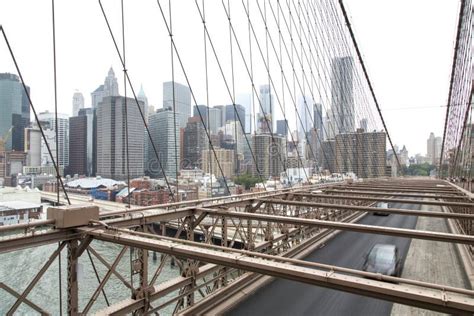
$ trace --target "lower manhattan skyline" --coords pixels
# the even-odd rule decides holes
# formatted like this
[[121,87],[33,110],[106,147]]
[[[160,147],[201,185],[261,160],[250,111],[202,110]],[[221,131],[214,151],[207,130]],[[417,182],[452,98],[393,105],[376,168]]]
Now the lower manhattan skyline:
[[[417,11],[425,7],[422,1],[414,3],[408,1],[384,5],[371,1],[364,1],[356,5],[351,1],[347,1],[355,29],[360,29],[359,39],[369,72],[373,78],[375,91],[382,109],[387,115],[387,126],[397,144],[405,144],[410,150],[426,154],[424,149],[425,135],[433,131],[438,135],[443,133],[435,122],[443,119],[448,93],[457,5],[445,1],[429,2],[431,13],[425,17],[423,33],[407,32],[418,19]],[[91,104],[90,95],[103,80],[104,74],[112,65],[117,77],[119,89],[123,95],[123,73],[97,3],[73,2],[64,7],[61,3],[56,4],[57,26],[58,101],[59,112],[72,115],[71,101],[76,89],[84,95],[86,108]],[[169,50],[156,50],[159,39],[142,38],[142,23],[152,23],[148,26],[158,31],[163,29],[162,22],[151,19],[159,13],[151,3],[139,8],[129,7],[127,13],[131,22],[127,32],[127,66],[136,94],[142,84],[150,103],[157,109],[162,106],[162,82],[171,81],[171,65],[160,61],[169,59]],[[15,36],[11,43],[18,55],[18,61],[23,70],[25,82],[32,87],[32,100],[41,111],[53,109],[52,60],[48,57],[52,50],[51,36],[47,36],[52,26],[44,21],[38,21],[35,28],[26,33],[16,26],[17,22],[1,13],[7,10],[0,10],[0,19],[7,33]],[[204,50],[197,37],[186,37],[186,42],[180,41],[188,27],[178,21],[184,15],[178,15],[175,44],[183,49],[182,59],[188,69],[192,88],[198,104],[207,104],[204,69],[194,61],[204,59]],[[214,88],[209,93],[209,105],[232,104],[209,48],[209,86]],[[316,102],[321,103],[326,111],[331,107],[329,93],[319,92],[330,89],[329,81],[312,89]],[[412,137],[399,122],[403,119],[415,125],[419,116],[424,117],[428,126],[419,132],[421,137]],[[235,94],[254,94],[244,72],[235,76]],[[16,73],[4,43],[0,43],[0,69],[4,72]],[[104,6],[110,16],[114,32],[119,33],[119,7],[105,0]],[[68,20],[80,19],[80,12],[90,11],[88,25],[85,29],[74,26]],[[269,84],[264,74],[264,68],[254,68],[256,85]],[[209,32],[216,37],[228,38],[228,34],[212,26],[219,22],[209,19]],[[43,6],[33,1],[28,3],[33,12],[45,11],[43,16],[51,15]],[[176,62],[175,69],[176,81],[187,85],[182,72]],[[404,24],[395,23],[396,14],[383,14],[390,11],[404,13]],[[35,59],[30,59],[25,55],[32,45],[38,46]],[[411,48],[409,52],[423,58],[414,57],[395,48],[403,44]],[[148,65],[141,64],[138,53],[133,47],[148,47],[139,53],[147,60]],[[289,112],[288,120],[292,130],[296,128],[294,113]],[[10,12],[21,10],[19,4],[9,3]],[[244,67],[235,51],[235,68]],[[192,52],[197,58],[191,58],[185,48],[200,47]],[[225,50],[221,44],[214,43],[221,57]],[[242,8],[235,4],[235,18],[240,17]],[[101,31],[88,34],[86,44],[83,37],[93,27]],[[287,89],[285,103],[287,108],[292,108]],[[208,10],[221,13],[219,6],[209,6]],[[236,27],[237,37],[245,37],[243,31]],[[277,118],[282,119],[280,110],[275,103]],[[404,67],[391,67],[395,60]],[[230,67],[225,72],[230,85]],[[77,45],[64,45],[72,39]],[[32,15],[28,20],[33,21],[40,15]],[[139,15],[141,23],[132,23]],[[101,47],[100,52],[88,47]],[[31,67],[38,59],[43,62]],[[276,65],[275,56],[269,60]],[[31,69],[42,69],[32,73]],[[257,50],[255,41],[252,49]],[[275,81],[275,87],[282,85]],[[301,96],[300,90],[294,96]],[[277,91],[282,99],[282,91]],[[370,18],[365,17],[370,11]],[[410,70],[411,76],[405,75]],[[132,95],[128,86],[128,94]]]
[[271,315],[377,316],[437,314],[474,315],[474,111],[474,58],[474,0],[284,0],[141,0],[0,1],[0,315]]

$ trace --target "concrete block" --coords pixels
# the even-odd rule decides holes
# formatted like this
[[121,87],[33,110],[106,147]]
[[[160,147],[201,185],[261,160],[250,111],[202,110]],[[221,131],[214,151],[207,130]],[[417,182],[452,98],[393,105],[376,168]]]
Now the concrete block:
[[88,225],[90,220],[99,220],[99,207],[91,205],[70,205],[68,206],[52,207],[48,208],[47,215],[47,219],[53,219],[56,221],[55,226],[58,228],[67,228]]

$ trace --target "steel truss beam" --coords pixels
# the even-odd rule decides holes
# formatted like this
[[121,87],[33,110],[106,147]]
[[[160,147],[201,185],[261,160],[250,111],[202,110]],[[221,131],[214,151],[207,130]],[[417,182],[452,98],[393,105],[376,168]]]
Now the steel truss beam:
[[330,193],[331,195],[336,194],[359,194],[371,196],[391,196],[402,197],[425,198],[440,199],[447,200],[451,199],[456,200],[464,200],[462,199],[471,200],[467,197],[463,196],[458,196],[438,194],[427,194],[405,193],[398,193],[394,192],[386,193],[375,191],[353,190],[347,190],[329,189],[323,191],[326,193]]
[[390,301],[448,313],[462,314],[474,312],[474,299],[470,296],[461,295],[454,293],[448,294],[444,291],[434,290],[421,287],[408,286],[400,284],[389,284],[375,280],[366,279],[332,271],[325,271],[303,267],[261,258],[257,258],[234,252],[230,248],[226,252],[183,244],[178,240],[174,241],[153,239],[153,235],[140,233],[128,233],[123,230],[114,231],[99,229],[88,232],[96,239],[178,256],[235,268],[272,276],[329,288]]
[[459,207],[473,207],[474,203],[466,202],[457,202],[439,201],[425,200],[403,199],[399,199],[387,197],[376,197],[378,198],[370,197],[359,196],[349,195],[342,195],[324,194],[314,193],[310,194],[300,193],[293,193],[293,196],[301,196],[311,198],[325,198],[337,200],[350,200],[369,201],[378,202],[376,201],[399,203],[407,204],[430,205],[436,206]]
[[464,194],[458,191],[454,190],[444,190],[413,188],[406,188],[394,186],[383,186],[376,185],[372,186],[335,186],[334,189],[353,190],[365,190],[372,191],[374,190],[386,192],[397,192],[416,193],[439,194],[445,194],[460,195],[464,196]]
[[[353,205],[337,204],[314,202],[298,201],[288,200],[266,199],[260,199],[265,203],[283,205],[300,206],[307,207],[320,208],[335,209],[355,211],[374,212],[381,212],[380,208],[375,207],[357,206]],[[383,209],[383,212],[397,214],[416,216],[436,217],[447,218],[465,219],[474,220],[474,214],[448,213],[443,212],[427,211],[412,210],[392,208]],[[472,207],[474,204],[470,203],[461,203],[457,206],[467,207],[465,206]],[[354,197],[354,200],[366,200],[364,197]],[[386,199],[374,199],[370,199],[367,201],[381,201]],[[318,198],[320,195],[310,195],[311,198]],[[393,202],[395,200],[387,199],[385,200]],[[301,196],[307,196],[306,194]],[[443,204],[442,206],[448,206]]]
[[55,250],[47,261],[29,284],[27,287],[17,299],[7,313],[8,316],[9,316],[13,315],[22,302],[24,302],[24,301],[28,295],[50,266],[54,261],[65,245],[64,241],[63,243],[61,243],[59,247]]
[[243,219],[265,221],[296,225],[300,225],[312,227],[317,227],[351,231],[375,234],[389,235],[408,238],[412,238],[439,241],[474,245],[474,236],[462,235],[427,231],[423,231],[407,229],[377,226],[357,224],[336,222],[313,219],[300,218],[284,216],[260,214],[261,213],[247,213],[230,211],[226,211],[210,209],[198,209],[197,212],[208,212],[210,215],[231,217]]
[[0,253],[5,252],[20,250],[20,249],[36,247],[48,244],[75,239],[80,237],[80,234],[71,230],[46,230],[48,231],[32,232],[25,235],[16,235],[0,238]]

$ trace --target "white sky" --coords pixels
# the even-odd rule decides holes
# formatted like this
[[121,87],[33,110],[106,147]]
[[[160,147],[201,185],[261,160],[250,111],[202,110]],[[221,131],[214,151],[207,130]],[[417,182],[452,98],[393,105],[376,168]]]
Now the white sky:
[[[410,155],[426,152],[426,141],[431,131],[442,137],[445,111],[447,100],[459,2],[451,0],[345,0],[346,5],[376,93],[392,138],[398,146],[406,145]],[[71,114],[72,110],[72,96],[76,88],[85,95],[86,106],[90,106],[90,93],[102,83],[111,65],[119,80],[120,92],[123,93],[123,79],[120,64],[97,1],[87,0],[56,1],[58,88],[58,101],[60,112]],[[39,111],[52,110],[54,105],[51,18],[51,1],[37,0],[0,0],[0,22],[4,27],[20,66],[26,83],[31,87],[33,103]],[[151,105],[161,108],[162,82],[171,80],[170,55],[170,44],[158,6],[154,0],[126,1],[126,25],[127,67],[137,93],[142,83]],[[199,104],[206,104],[202,26],[194,0],[173,0],[173,33]],[[231,79],[228,25],[221,1],[205,1],[208,26],[230,85]],[[214,58],[208,44],[209,64],[209,101],[211,105],[231,103]],[[237,35],[240,39],[244,55],[248,56],[248,40],[247,25],[241,0],[230,1]],[[250,83],[234,40],[235,78],[235,93],[249,93]],[[120,45],[120,13],[118,0],[102,0]],[[266,83],[267,77],[258,53],[255,41],[253,43],[255,84]],[[4,41],[0,37],[0,72],[15,72]],[[264,49],[264,30],[254,1],[250,1],[256,30]],[[270,51],[270,63],[276,86],[282,86],[278,66]],[[175,61],[176,81],[185,83],[179,64]],[[330,97],[319,94],[321,103],[329,109]],[[295,117],[287,104],[288,119],[294,123]],[[328,83],[322,83],[318,91],[328,90]],[[286,61],[285,70],[291,80],[291,72]],[[164,10],[168,13],[167,1],[162,1]],[[289,91],[285,90],[286,101],[289,105]],[[271,25],[271,13],[267,14]],[[361,109],[360,116],[365,116]]]

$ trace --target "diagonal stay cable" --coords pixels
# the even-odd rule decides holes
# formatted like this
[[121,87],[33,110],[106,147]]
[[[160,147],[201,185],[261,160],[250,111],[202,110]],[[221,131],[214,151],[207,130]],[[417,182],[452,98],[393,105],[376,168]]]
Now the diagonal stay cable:
[[[201,122],[205,128],[206,134],[210,143],[212,138],[208,130],[205,126],[205,122],[201,111],[197,105],[198,105],[195,95],[193,91],[185,68],[181,58],[172,34],[169,24],[166,19],[163,9],[159,0],[156,0],[164,23],[167,30],[168,34],[171,38],[172,48],[173,46],[177,58],[190,91],[193,100],[199,115]],[[228,193],[230,194],[230,190],[225,176],[216,152],[214,147],[211,143],[211,149],[213,153],[216,160],[217,165],[221,173],[223,178],[224,184]]]
[[[23,89],[28,99],[31,108],[35,117],[35,120],[37,124],[46,146],[49,155],[52,161],[55,170],[58,175],[59,171],[58,163],[55,159],[53,155],[49,144],[45,135],[35,108],[32,102],[32,100],[25,83],[21,72],[15,56],[8,40],[4,27],[0,24],[0,31],[1,31],[8,48],[11,57],[14,63],[17,73],[20,78]],[[64,185],[62,178],[59,179],[60,184],[66,199],[69,205],[71,204],[69,197]]]
[[[135,104],[136,104],[145,127],[150,142],[152,146],[157,160],[160,168],[163,173],[164,179],[167,185],[169,191],[174,202],[176,202],[176,198],[171,187],[165,172],[161,161],[158,154],[157,148],[154,142],[145,117],[143,111],[139,105],[137,97],[127,70],[125,74],[135,100]],[[101,10],[109,31],[111,38],[112,39],[118,56],[122,66],[122,67],[126,68],[116,40],[111,28],[108,18],[102,4],[101,0],[98,0]]]
[[[226,88],[228,94],[232,101],[234,107],[234,111],[237,112],[235,104],[235,100],[231,91],[223,70],[222,66],[219,59],[212,40],[207,27],[205,29],[212,50],[218,66]],[[274,144],[276,143],[273,134],[273,130],[268,120],[266,120],[267,126],[270,132],[270,135],[272,139],[272,143]],[[202,13],[200,8],[196,0],[195,1],[196,7],[199,13],[201,20],[203,19]],[[241,119],[239,114],[237,113],[238,120],[243,130],[245,130]],[[283,167],[286,173],[286,168],[284,163],[281,158],[281,155],[279,155],[280,161]],[[263,107],[259,99],[260,106],[262,111],[265,114]]]
[[399,170],[403,171],[402,170],[399,158],[396,152],[381,111],[380,107],[373,88],[366,68],[357,42],[353,31],[344,5],[343,0],[339,0],[339,4],[341,9],[343,13],[344,18],[352,40],[355,47],[358,58],[360,63],[362,67],[363,72],[368,84],[370,91],[375,103],[377,110],[379,114],[388,139],[394,155],[396,159]]
[[[241,57],[246,69],[247,73],[252,84],[252,89],[254,90],[255,96],[257,93],[255,86],[251,67],[249,70],[248,64],[245,58],[241,47],[240,42],[237,37],[230,18],[229,14],[225,5],[223,1],[221,1],[225,11],[231,27],[232,33],[236,41],[237,46],[239,50]],[[273,89],[277,98],[278,103],[283,113],[284,117],[285,123],[289,131],[289,124],[285,114],[284,108],[282,108],[281,102],[276,91],[276,88],[271,77],[270,73],[268,68],[267,74],[268,73],[269,80],[274,89]],[[257,95],[257,99],[262,110],[264,113],[264,110],[260,99]],[[253,30],[253,27],[249,19],[249,26],[250,30],[249,31]],[[298,152],[297,153],[299,161],[302,163],[302,159]],[[290,139],[294,142],[293,137],[290,132]],[[264,64],[266,65],[265,59],[261,53]],[[256,46],[259,46],[258,42]],[[307,174],[305,178],[308,178]],[[285,170],[286,172],[286,167]]]

